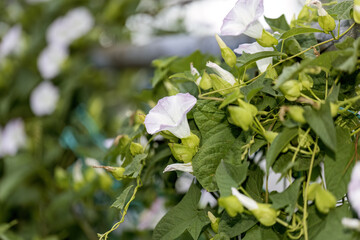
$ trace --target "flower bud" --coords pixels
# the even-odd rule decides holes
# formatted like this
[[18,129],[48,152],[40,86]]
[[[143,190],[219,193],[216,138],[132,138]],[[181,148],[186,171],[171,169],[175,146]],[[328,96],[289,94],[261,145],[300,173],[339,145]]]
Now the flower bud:
[[191,148],[195,150],[196,151],[197,151],[200,141],[200,140],[197,135],[196,135],[192,133],[191,133],[189,137],[183,138],[181,140],[182,144]]
[[326,190],[322,188],[319,188],[316,194],[315,204],[318,210],[322,213],[327,214],[330,210],[331,208],[335,208],[336,204],[336,199],[333,195],[333,194]]
[[132,142],[131,141],[130,148],[131,155],[136,156],[134,155],[142,154],[143,152],[143,148],[141,144]]
[[209,75],[205,72],[204,72],[201,78],[200,82],[199,87],[204,90],[208,90],[208,89],[212,88],[212,81]]
[[302,129],[299,133],[298,140],[299,144],[301,144],[300,146],[304,148],[308,148],[309,147],[313,144],[314,144],[314,140],[312,138],[308,133],[305,138],[306,139],[303,139],[304,137],[305,132]]
[[265,226],[269,227],[270,226],[274,225],[276,223],[277,215],[278,215],[276,210],[272,208],[270,204],[264,204],[258,203],[258,208],[256,209],[251,210],[252,213],[259,222]]
[[355,22],[359,24],[360,22],[360,0],[354,0],[353,15]]
[[301,94],[301,87],[302,87],[301,83],[296,80],[289,80],[282,84],[280,87],[281,92],[284,94],[285,98],[289,100],[290,101],[295,101]]
[[128,145],[131,141],[131,140],[128,135],[119,135],[119,137],[118,135],[114,141],[114,144],[120,146],[120,147],[124,147]]
[[206,65],[208,67],[213,71],[222,79],[228,83],[232,86],[236,83],[235,77],[229,72],[222,68],[216,64],[210,61],[208,61]]
[[255,116],[258,112],[257,108],[255,108],[257,107],[240,99],[238,99],[239,106],[250,112],[253,115],[251,116]]
[[134,115],[134,123],[137,124],[143,124],[145,120],[146,114],[141,110],[137,110]]
[[277,132],[270,131],[266,131],[264,134],[265,139],[270,143],[272,143],[274,139],[275,139],[278,134]]
[[183,145],[183,144],[174,143],[170,143],[168,144],[173,155],[176,160],[181,161],[185,163],[187,163],[191,162],[193,157],[196,153],[196,151],[192,148],[188,146]]
[[302,71],[299,75],[299,80],[302,85],[303,88],[307,89],[311,89],[313,86],[313,81],[311,77],[305,73],[303,72]]
[[306,121],[303,115],[304,113],[304,109],[302,107],[298,106],[289,106],[288,111],[289,115],[291,119],[302,124],[305,124],[306,122]]
[[[226,81],[219,77],[218,75],[214,74],[210,74],[211,81],[212,87],[216,90],[224,89],[232,87],[233,86]],[[229,94],[234,90],[232,89],[228,89],[226,90],[222,90],[218,92],[222,95],[225,95]]]
[[208,218],[210,219],[211,225],[212,230],[216,233],[218,233],[220,218],[216,218],[209,210],[208,212]]
[[248,131],[250,126],[252,125],[254,120],[251,112],[241,107],[234,106],[230,106],[229,105],[228,110],[230,114],[230,118],[233,124],[240,127],[245,131]]
[[337,115],[339,108],[338,104],[330,102],[331,116],[334,117]]
[[230,195],[232,196],[224,197],[220,197],[218,200],[218,205],[224,208],[230,217],[235,217],[238,213],[242,213],[244,211],[244,207],[243,206],[237,198],[236,196]]
[[318,183],[314,183],[310,185],[307,192],[307,199],[312,201],[315,200],[316,194],[319,188],[321,188],[321,185]]
[[117,180],[122,180],[124,177],[125,168],[121,167],[112,167],[112,170],[111,168],[110,172],[114,177]]
[[324,31],[326,33],[328,33],[334,30],[336,26],[335,19],[328,14],[324,15],[326,16],[320,16],[319,14],[318,21],[318,22],[320,26]]
[[278,44],[278,40],[270,33],[263,29],[262,35],[261,38],[257,39],[257,41],[261,46],[266,47],[271,47]]
[[218,44],[220,48],[222,56],[227,65],[231,66],[229,67],[234,67],[236,63],[236,56],[234,52],[230,49],[220,37],[216,34],[215,36]]

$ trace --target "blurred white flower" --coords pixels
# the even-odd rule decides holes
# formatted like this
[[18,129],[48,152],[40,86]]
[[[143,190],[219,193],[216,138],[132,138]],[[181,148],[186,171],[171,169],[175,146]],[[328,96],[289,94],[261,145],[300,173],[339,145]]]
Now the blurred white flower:
[[84,179],[83,172],[82,174],[82,169],[83,165],[80,159],[78,159],[73,166],[73,170],[71,171],[73,171],[72,175],[73,173],[73,178],[75,183],[80,182],[82,182]]
[[175,184],[175,188],[177,193],[182,194],[186,193],[189,189],[191,185],[194,180],[195,177],[192,174],[184,172],[176,181]]
[[346,228],[355,230],[360,231],[360,221],[358,219],[350,218],[342,218],[342,225]]
[[[90,167],[97,166],[101,166],[100,162],[98,160],[91,158],[86,158],[85,160],[85,164]],[[106,174],[106,171],[104,169],[100,168],[93,168],[97,174]]]
[[50,45],[49,45],[44,49],[43,50],[38,58],[38,63],[37,61],[38,68],[43,78],[47,80],[55,77],[59,74],[61,67],[61,66],[68,56],[68,50],[60,45],[52,44]]
[[171,171],[177,171],[190,172],[188,173],[193,172],[193,170],[192,163],[191,162],[187,163],[179,163],[171,164],[167,166],[166,167],[163,172],[163,173]]
[[350,203],[352,207],[355,211],[357,214],[359,218],[360,216],[360,162],[359,163],[358,161],[353,169],[350,182],[348,186],[348,198]]
[[[247,53],[252,54],[259,52],[266,51],[273,51],[273,49],[269,47],[262,47],[259,43],[256,42],[252,43],[247,43],[239,45],[239,47],[233,51],[239,54],[243,54],[243,52]],[[264,72],[271,63],[272,65],[272,57],[268,57],[270,58],[266,58],[256,61],[256,64],[260,72]]]
[[138,227],[139,230],[150,230],[154,229],[157,224],[166,213],[167,211],[165,207],[165,199],[160,197],[153,202],[153,203],[150,208],[143,211],[140,215]]
[[0,59],[5,57],[18,49],[20,44],[21,36],[22,29],[20,25],[16,25],[9,30],[3,38],[0,44]]
[[33,90],[30,97],[30,105],[32,110],[35,115],[40,116],[52,114],[55,109],[59,98],[59,92],[58,88],[54,86],[51,82],[44,81]]
[[4,128],[3,131],[0,131],[0,157],[7,155],[14,156],[18,151],[18,150],[26,145],[26,135],[24,127],[24,123],[22,119],[18,118],[19,119],[14,119],[8,122]]
[[46,37],[49,44],[55,44],[60,45],[66,47],[71,44],[71,42],[84,35],[89,31],[90,31],[94,24],[94,20],[90,12],[84,7],[78,7],[68,12],[66,15],[55,20],[48,28]]
[[202,189],[201,192],[201,196],[199,202],[199,208],[202,209],[206,208],[208,205],[212,208],[214,208],[217,204],[217,200],[213,197],[211,193],[208,192],[204,189]]

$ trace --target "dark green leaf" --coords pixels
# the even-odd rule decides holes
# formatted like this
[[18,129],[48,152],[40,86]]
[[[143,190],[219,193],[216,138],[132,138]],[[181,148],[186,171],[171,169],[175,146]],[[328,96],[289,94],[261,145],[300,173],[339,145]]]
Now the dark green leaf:
[[226,96],[223,102],[220,104],[219,109],[221,109],[226,106],[237,100],[239,98],[243,98],[243,96],[240,91],[241,90],[237,89],[231,93],[227,95]]
[[130,176],[134,178],[136,178],[139,174],[140,170],[141,172],[142,166],[141,161],[145,159],[147,156],[147,154],[139,154],[135,156],[129,165],[125,167],[125,171],[124,174],[126,176]]
[[265,17],[265,20],[269,25],[274,32],[277,31],[281,33],[282,32],[286,31],[290,29],[290,27],[287,22],[285,16],[286,15],[281,15],[279,18],[273,19]]
[[134,186],[132,185],[131,185],[121,192],[121,193],[117,198],[115,202],[110,206],[117,209],[120,211],[123,209],[126,203],[127,199],[129,199],[132,194],[132,191]]
[[246,240],[279,240],[281,239],[275,232],[272,228],[268,228],[263,226],[256,225],[248,231],[243,239]]
[[343,1],[334,5],[332,8],[328,9],[327,8],[327,12],[335,18],[335,20],[343,20],[352,19],[351,12],[351,11],[353,7],[353,1]]
[[281,35],[280,39],[282,39],[284,40],[297,35],[311,33],[319,32],[323,32],[322,30],[313,28],[301,27],[303,28],[292,28]]
[[235,237],[245,232],[257,223],[257,221],[253,216],[245,215],[239,215],[239,214],[235,217],[230,217],[225,211],[221,217],[219,225],[219,232],[223,232],[227,234],[230,238]]
[[259,202],[263,202],[262,194],[263,190],[262,189],[263,185],[264,173],[259,166],[257,166],[257,164],[255,169],[249,169],[248,172],[248,176],[245,187],[246,190],[255,201]]

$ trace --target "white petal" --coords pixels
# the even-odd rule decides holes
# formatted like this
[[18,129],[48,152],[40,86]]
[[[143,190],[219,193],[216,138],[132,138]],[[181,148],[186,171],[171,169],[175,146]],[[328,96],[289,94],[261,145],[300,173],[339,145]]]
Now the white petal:
[[32,110],[35,115],[39,116],[48,115],[54,112],[55,109],[59,98],[59,93],[58,88],[54,86],[51,82],[44,81],[33,90],[30,97],[30,105]]
[[14,155],[18,152],[18,150],[26,145],[26,136],[24,124],[23,120],[19,118],[20,119],[15,119],[8,122],[1,133],[0,146],[0,156],[9,155],[13,156]]
[[191,162],[189,163],[183,163],[185,164],[179,163],[171,164],[169,165],[164,169],[163,173],[171,171],[178,171],[189,172],[189,173],[193,172],[193,170]]
[[263,30],[261,23],[257,20],[252,23],[248,25],[248,26],[244,31],[243,33],[248,36],[253,38],[257,39],[261,38]]
[[188,93],[180,93],[174,96],[166,97],[159,100],[156,106],[152,109],[146,117],[144,123],[149,134],[153,134],[161,131],[168,130],[176,136],[180,138],[184,138],[190,136],[190,130],[186,116],[186,115],[196,103],[197,99]]
[[61,67],[62,64],[68,56],[68,52],[67,49],[60,45],[54,44],[52,44],[48,46],[43,50],[38,58],[38,63],[37,61],[39,71],[44,79],[51,79],[55,77],[59,74]]
[[358,219],[348,218],[342,218],[342,225],[346,228],[352,229],[360,231],[360,221]]
[[201,197],[199,201],[199,208],[202,209],[206,208],[209,204],[210,208],[214,208],[217,204],[217,200],[208,192],[204,189],[202,189],[201,192]]
[[22,30],[20,25],[16,25],[9,30],[3,38],[1,43],[0,46],[0,58],[4,57],[8,55],[13,52],[19,47],[20,43],[21,34]]
[[[263,47],[256,42],[249,44],[242,44],[236,49],[233,51],[239,54],[242,54],[243,52],[247,53],[252,54],[263,51],[271,51],[274,49],[267,47]],[[256,62],[258,69],[262,72],[266,71],[267,67],[271,64],[272,64],[272,57],[268,57],[270,58],[266,58],[256,61]]]
[[248,197],[243,194],[240,193],[236,188],[232,187],[231,189],[232,191],[232,195],[236,196],[243,206],[244,205],[247,209],[252,210],[257,209],[258,207],[257,202],[252,199]]
[[208,61],[206,65],[206,66],[210,68],[220,77],[224,80],[231,84],[233,86],[236,82],[235,77],[229,72],[222,68],[216,64],[210,61]]
[[350,202],[352,207],[355,211],[357,214],[359,218],[360,216],[360,200],[359,202],[360,196],[360,162],[358,162],[353,169],[350,182],[348,186],[348,196],[349,202]]
[[176,179],[175,186],[176,192],[180,194],[183,194],[187,192],[193,182],[195,177],[192,174],[184,172],[177,180]]

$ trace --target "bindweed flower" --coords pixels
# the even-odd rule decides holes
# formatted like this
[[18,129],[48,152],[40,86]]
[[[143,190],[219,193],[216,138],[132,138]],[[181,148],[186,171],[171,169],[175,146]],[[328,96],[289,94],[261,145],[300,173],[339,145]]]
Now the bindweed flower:
[[58,88],[54,86],[51,82],[45,81],[44,81],[35,88],[32,92],[30,98],[30,105],[32,110],[35,115],[40,116],[48,115],[53,113],[56,107],[59,97],[59,93]]
[[210,208],[214,208],[217,204],[217,201],[212,194],[204,189],[202,189],[201,192],[201,196],[199,201],[198,206],[200,209],[204,209],[209,206]]
[[217,76],[218,76],[223,80],[232,86],[236,83],[235,77],[229,72],[222,68],[218,65],[217,64],[210,61],[208,61],[206,65],[208,67],[213,71],[215,72]]
[[146,129],[149,134],[154,134],[158,132],[166,130],[171,132],[174,135],[179,138],[185,138],[190,136],[190,130],[186,115],[192,108],[197,102],[196,98],[188,93],[180,93],[173,96],[165,97],[159,100],[156,106],[152,109],[146,117],[144,122]]
[[38,68],[42,77],[47,80],[51,79],[55,77],[59,74],[61,67],[61,66],[68,56],[68,50],[60,45],[52,44],[46,47],[40,54],[37,61]]
[[215,36],[218,44],[220,48],[221,52],[221,54],[223,58],[227,65],[231,66],[229,67],[234,67],[236,63],[236,56],[234,52],[230,49],[220,37],[216,34]]
[[263,4],[263,0],[240,0],[236,2],[236,3],[233,9],[228,13],[223,22],[221,29],[221,35],[237,35],[244,34],[251,37],[256,39],[261,38],[262,34],[263,28],[261,24],[258,20],[263,14],[264,10]]
[[360,0],[354,0],[353,15],[354,19],[356,23],[360,23]]
[[326,33],[328,33],[334,30],[336,26],[335,20],[332,18],[322,6],[322,3],[318,0],[313,0],[309,2],[308,5],[313,5],[317,7],[318,11],[318,22],[320,26],[324,31]]
[[[239,47],[234,50],[236,53],[241,54],[246,53],[253,54],[258,52],[267,51],[272,51],[273,49],[269,47],[263,47],[258,43],[256,42],[248,44],[249,43],[247,43],[239,45]],[[270,58],[266,58],[256,61],[256,64],[260,72],[265,72],[267,68],[271,63],[272,65],[272,57],[268,57]]]
[[89,31],[90,31],[94,24],[94,20],[90,12],[84,7],[80,7],[70,10],[66,15],[55,20],[48,28],[46,37],[49,44],[53,44],[60,45],[66,47],[71,44],[71,42],[84,35]]
[[171,171],[179,171],[192,173],[193,171],[192,163],[190,162],[188,163],[183,163],[185,164],[179,163],[171,164],[167,166],[166,167],[163,172],[163,173]]
[[353,209],[354,209],[360,219],[360,200],[359,202],[360,196],[360,162],[357,162],[354,168],[353,169],[350,182],[348,186],[348,198],[351,205]]
[[14,119],[8,122],[3,130],[4,131],[0,131],[0,157],[8,155],[10,156],[14,156],[18,151],[18,150],[26,145],[26,136],[24,128],[24,123],[22,119],[18,118],[19,119]]
[[20,44],[21,35],[22,29],[20,25],[16,25],[9,30],[3,38],[0,45],[0,59],[4,58],[5,57],[18,49],[18,47]]

